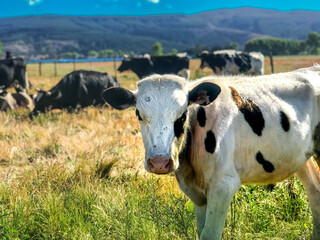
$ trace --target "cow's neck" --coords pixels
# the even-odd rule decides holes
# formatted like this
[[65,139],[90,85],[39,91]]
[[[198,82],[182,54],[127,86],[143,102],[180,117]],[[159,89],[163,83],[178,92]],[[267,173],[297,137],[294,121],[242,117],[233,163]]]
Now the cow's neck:
[[177,180],[181,189],[193,202],[199,206],[202,206],[206,204],[206,198],[204,194],[200,191],[199,187],[195,185],[196,179],[194,170],[191,163],[190,154],[190,148],[192,141],[192,125],[193,119],[195,112],[194,108],[190,108],[187,120],[184,126],[184,132],[182,136],[174,141],[174,149],[176,149],[174,153],[174,157],[179,159],[179,167],[175,173]]

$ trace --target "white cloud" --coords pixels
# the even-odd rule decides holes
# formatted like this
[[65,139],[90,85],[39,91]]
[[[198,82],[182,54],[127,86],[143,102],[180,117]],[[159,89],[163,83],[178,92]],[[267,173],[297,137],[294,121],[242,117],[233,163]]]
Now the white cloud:
[[32,6],[41,2],[43,0],[28,0],[28,4],[31,6]]
[[160,0],[148,0],[148,1],[156,4],[159,3]]

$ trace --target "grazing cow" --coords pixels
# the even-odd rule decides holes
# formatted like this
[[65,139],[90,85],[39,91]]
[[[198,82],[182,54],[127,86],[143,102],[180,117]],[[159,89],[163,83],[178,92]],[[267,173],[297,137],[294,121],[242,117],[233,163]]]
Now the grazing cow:
[[119,72],[124,72],[122,71],[130,70],[137,74],[140,79],[154,73],[161,74],[177,74],[180,70],[189,68],[189,58],[186,56],[146,56],[139,58],[124,58],[121,65],[118,69]]
[[26,74],[26,64],[23,58],[8,58],[6,59],[0,60],[0,90],[4,90],[10,87],[14,86],[17,92],[19,92],[26,91],[27,87]]
[[199,239],[220,239],[230,203],[241,184],[267,184],[281,181],[296,173],[306,189],[313,215],[313,239],[320,239],[320,174],[310,156],[320,158],[320,65],[287,73],[282,73],[264,76],[249,77],[245,76],[225,77],[208,77],[192,82],[187,82],[182,78],[171,75],[153,75],[138,82],[138,90],[132,91],[122,88],[111,88],[105,91],[103,95],[106,101],[115,108],[121,110],[133,106],[139,119],[145,151],[145,169],[149,172],[159,174],[174,172],[180,188],[193,202],[197,219]]
[[255,75],[263,75],[264,71],[264,56],[259,52],[249,52],[251,53],[237,51],[233,50],[222,50],[220,51],[214,51],[211,55],[206,51],[202,52],[200,56],[201,60],[200,68],[209,67],[213,70],[215,74],[222,75],[236,75],[240,74]]
[[119,86],[118,81],[106,73],[102,73],[93,71],[78,70],[70,73],[63,77],[58,84],[48,91],[40,90],[34,100],[35,104],[35,107],[33,111],[30,115],[30,117],[36,116],[40,112],[45,112],[51,109],[66,109],[71,110],[77,108],[82,108],[93,105],[94,106],[104,105],[105,103],[102,97],[102,92],[107,88],[115,86]]

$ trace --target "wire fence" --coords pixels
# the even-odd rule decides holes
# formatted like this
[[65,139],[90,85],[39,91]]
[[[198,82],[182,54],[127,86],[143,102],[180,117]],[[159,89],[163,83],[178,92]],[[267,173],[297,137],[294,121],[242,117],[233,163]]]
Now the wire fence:
[[38,72],[39,76],[42,76],[43,68],[42,64],[52,64],[55,78],[58,74],[58,69],[59,64],[72,63],[73,63],[73,66],[74,72],[77,68],[77,63],[91,63],[91,70],[93,70],[94,63],[97,62],[114,62],[114,68],[116,64],[115,63],[119,61],[121,61],[124,59],[119,57],[117,58],[97,58],[77,59],[52,59],[32,60],[26,60],[26,63],[29,64],[38,64]]

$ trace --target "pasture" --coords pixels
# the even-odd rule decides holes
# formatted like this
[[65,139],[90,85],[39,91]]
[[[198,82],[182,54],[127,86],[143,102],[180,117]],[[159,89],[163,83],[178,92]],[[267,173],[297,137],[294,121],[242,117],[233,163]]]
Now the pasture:
[[[178,188],[174,175],[166,176],[158,176],[149,174],[144,171],[144,151],[137,118],[133,109],[121,112],[108,108],[87,108],[71,115],[64,111],[54,111],[31,120],[28,117],[28,111],[22,110],[0,114],[0,239],[196,239],[196,223],[192,204]],[[276,185],[272,192],[268,186],[246,186],[241,188],[236,195],[230,209],[222,239],[310,239],[312,231],[312,221],[311,214],[303,187],[296,178],[292,177],[289,181],[285,181]],[[58,76],[54,77],[54,66],[46,63],[42,67],[42,76],[38,76],[38,64],[28,64],[27,69],[29,79],[35,88],[51,89],[65,74],[73,71],[73,64],[58,64]],[[275,72],[283,72],[309,66],[316,62],[320,64],[320,57],[274,57]],[[129,71],[117,75],[121,86],[131,89],[135,89],[136,76]],[[199,70],[200,60],[191,60],[191,79],[212,74],[210,69]],[[94,63],[94,70],[108,73],[114,76],[113,62],[108,63]],[[90,63],[79,63],[75,68],[91,70]],[[270,73],[269,59],[265,60],[265,74]]]

